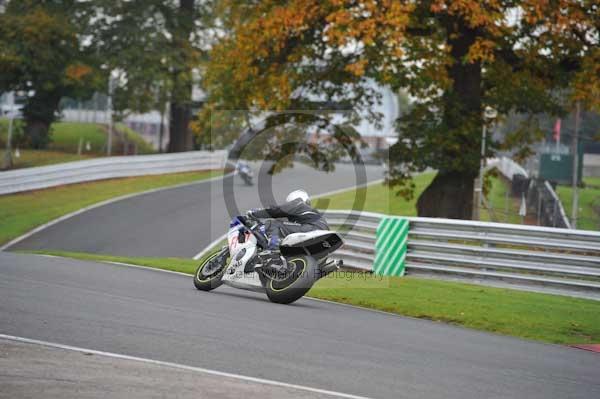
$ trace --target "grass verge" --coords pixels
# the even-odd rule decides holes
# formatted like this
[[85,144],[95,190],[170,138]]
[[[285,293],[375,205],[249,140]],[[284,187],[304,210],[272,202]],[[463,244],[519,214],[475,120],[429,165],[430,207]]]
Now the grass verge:
[[115,262],[124,263],[184,273],[193,274],[197,266],[202,261],[183,258],[157,258],[135,257],[128,257],[99,254],[61,251],[43,250],[37,251],[25,251],[23,252],[30,253],[57,256],[82,260],[88,261]]
[[418,196],[431,182],[436,173],[429,173],[418,174],[414,177],[415,189],[415,196],[410,201],[395,195],[394,190],[382,183],[374,184],[358,189],[353,189],[333,195],[315,199],[315,207],[322,209],[353,209],[355,198],[360,194],[365,193],[365,201],[364,208],[359,210],[382,213],[393,215],[416,216],[416,200]]
[[0,196],[0,244],[5,243],[40,225],[59,217],[96,203],[116,197],[157,188],[165,187],[202,180],[222,174],[222,171],[203,171],[199,172],[193,172],[114,179],[75,184]]
[[492,211],[486,208],[480,210],[480,220],[485,221],[490,221],[502,223],[522,224],[522,218],[519,214],[520,203],[520,199],[516,199],[510,196],[510,182],[502,177],[495,177],[495,176],[491,178],[491,186],[487,196],[487,201]]
[[[584,180],[586,187],[578,189],[579,199],[579,210],[577,224],[577,229],[593,230],[597,231],[600,230],[600,178],[585,178]],[[570,218],[572,206],[572,187],[563,185],[557,187],[557,193],[565,209],[566,213]]]
[[103,148],[107,140],[107,136],[100,124],[90,123],[68,122],[58,122],[51,125],[51,141],[48,148],[57,151],[69,153],[77,153],[80,138],[84,145],[90,143],[90,150],[83,149],[84,151],[94,153],[103,153],[107,150]]
[[[361,273],[338,273],[321,280],[309,291],[308,296],[424,319],[449,323],[489,332],[558,344],[591,343],[600,342],[600,301],[520,291],[453,282],[431,280],[413,277],[387,278]],[[57,251],[36,251],[40,253],[84,260],[119,262],[193,274],[200,261],[176,258],[137,258]]]
[[[55,151],[41,150],[19,149],[20,156],[18,158],[15,156],[13,150],[13,165],[12,169],[26,168],[29,167],[50,165],[60,163],[90,159],[94,157],[91,155],[81,155],[59,152]],[[3,156],[3,150],[0,150],[0,152]]]
[[[84,144],[89,142],[90,146],[90,150],[85,149],[84,151],[97,154],[104,155],[106,151],[106,144],[108,139],[106,126],[101,124],[73,122],[56,122],[51,127],[51,141],[49,145],[49,149],[70,153],[77,153],[80,138]],[[123,153],[123,142],[135,143],[140,154],[155,153],[150,144],[146,143],[140,135],[123,124],[116,123],[113,139],[112,150],[113,155],[119,155]]]
[[[81,139],[83,156],[102,156],[106,154],[107,132],[107,127],[101,124],[76,122],[56,122],[51,125],[50,136],[50,142],[46,151],[34,151],[38,155],[31,161],[42,161],[23,165],[17,163],[16,167],[40,166],[52,163],[65,162],[81,159],[77,155]],[[135,145],[139,154],[148,154],[157,152],[144,140],[141,135],[121,123],[116,123],[114,132],[112,148],[113,155],[123,155],[124,142]],[[18,121],[13,135],[13,149],[19,147],[23,153],[23,146],[19,146],[19,141],[22,141],[22,121]],[[6,146],[8,120],[0,117],[0,146]],[[47,154],[51,161],[46,161],[43,156]],[[65,156],[63,160],[58,160],[61,153]],[[88,143],[90,149],[86,148]]]

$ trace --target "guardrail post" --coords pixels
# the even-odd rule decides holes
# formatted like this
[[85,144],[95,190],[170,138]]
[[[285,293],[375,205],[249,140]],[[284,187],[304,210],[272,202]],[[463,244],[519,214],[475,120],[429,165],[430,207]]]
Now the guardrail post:
[[376,231],[375,258],[373,265],[373,272],[380,275],[391,276],[403,276],[405,272],[405,262],[407,251],[409,224],[409,220],[405,218],[395,217],[386,217],[381,219]]

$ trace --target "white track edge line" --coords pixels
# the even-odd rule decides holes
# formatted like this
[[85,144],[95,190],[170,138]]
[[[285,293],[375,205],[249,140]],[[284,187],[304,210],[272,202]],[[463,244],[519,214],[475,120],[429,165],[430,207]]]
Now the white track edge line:
[[[373,184],[382,183],[385,179],[380,179],[359,185],[335,190],[313,196],[313,198],[319,198],[324,197],[351,190],[366,187]],[[194,260],[198,260],[214,247],[221,241],[227,237],[227,232],[221,236],[213,241],[193,257]]]
[[39,232],[47,228],[83,213],[109,204],[139,196],[167,190],[190,186],[197,184],[207,183],[232,176],[234,172],[223,175],[214,177],[209,179],[205,179],[171,186],[167,186],[129,194],[117,197],[111,198],[107,200],[90,205],[59,217],[37,227],[10,241],[0,247],[0,252],[5,250]]
[[[158,271],[172,274],[181,275],[186,277],[190,277],[194,275],[192,274],[184,273],[171,270],[152,267],[148,266],[138,265],[128,263],[112,261],[99,261],[103,263],[107,263],[115,265],[131,267],[141,269]],[[69,258],[72,259],[74,258]],[[93,261],[95,260],[90,260]]]
[[154,267],[134,264],[122,262],[113,261],[98,259],[81,259],[72,257],[55,255],[39,253],[32,253],[24,252],[23,254],[35,256],[47,257],[50,258],[63,259],[84,262],[89,262],[109,264],[129,267],[152,271],[174,274],[183,276],[192,278],[193,274],[192,274]]
[[230,378],[267,385],[299,390],[342,398],[355,399],[369,399],[366,397],[349,394],[294,384],[254,377],[203,368],[168,362],[102,351],[89,349],[45,341],[32,339],[4,334],[0,334],[0,339],[10,340],[23,343],[32,344],[84,353],[89,353],[97,355],[119,359],[135,361],[192,371],[223,377]]
[[203,256],[212,249],[219,243],[223,240],[227,238],[228,233],[224,234],[213,241],[201,251],[194,256],[193,259],[196,260],[200,259]]

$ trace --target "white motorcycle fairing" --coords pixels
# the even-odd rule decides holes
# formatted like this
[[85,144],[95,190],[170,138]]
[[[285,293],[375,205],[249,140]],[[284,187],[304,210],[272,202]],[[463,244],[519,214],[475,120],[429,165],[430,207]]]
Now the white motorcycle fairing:
[[343,245],[343,239],[339,234],[333,231],[325,230],[315,230],[309,232],[293,233],[285,237],[280,244],[281,253],[285,256],[298,255],[298,254],[309,255],[317,258],[321,258],[325,257]]
[[[241,225],[236,225],[231,228],[228,234],[228,243],[231,261],[222,279],[224,284],[237,288],[261,292],[265,291],[256,272],[245,273],[244,270],[248,261],[249,261],[255,256],[257,249],[257,241],[255,236],[248,231]],[[240,231],[246,231],[241,233],[244,237],[244,242],[239,242]]]
[[[223,284],[242,289],[260,292],[265,292],[258,273],[254,271],[245,273],[245,269],[248,262],[255,262],[257,251],[257,238],[242,224],[234,221],[228,233],[228,242],[230,258],[230,262],[222,278]],[[284,237],[279,246],[282,256],[293,256],[297,255],[310,256],[316,259],[324,258],[343,245],[343,239],[337,232],[326,230],[315,230],[310,232],[294,233]]]
[[309,240],[317,238],[325,237],[333,233],[327,230],[313,230],[315,231],[295,233],[290,234],[284,238],[281,242],[281,246],[296,246],[300,245]]

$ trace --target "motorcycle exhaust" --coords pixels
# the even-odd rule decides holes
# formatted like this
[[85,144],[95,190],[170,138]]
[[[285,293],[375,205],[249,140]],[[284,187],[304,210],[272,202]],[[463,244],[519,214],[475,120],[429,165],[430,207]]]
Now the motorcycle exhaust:
[[340,267],[344,265],[342,260],[328,260],[321,268],[322,275],[321,278],[322,278],[335,271],[339,270]]

